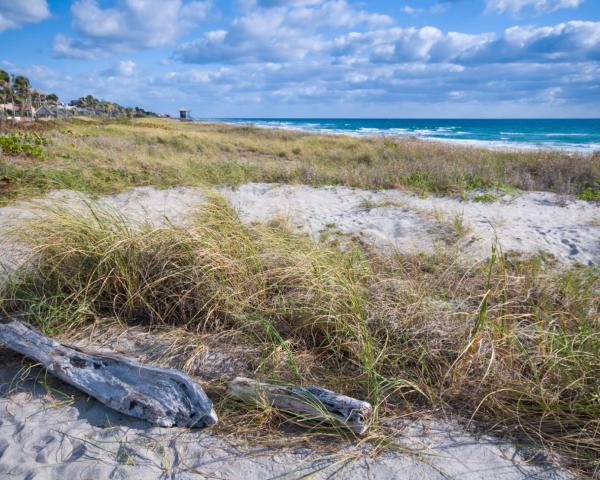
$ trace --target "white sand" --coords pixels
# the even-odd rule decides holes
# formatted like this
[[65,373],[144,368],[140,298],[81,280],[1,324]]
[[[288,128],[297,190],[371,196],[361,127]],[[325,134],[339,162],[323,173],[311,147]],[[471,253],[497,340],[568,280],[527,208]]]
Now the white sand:
[[[487,436],[475,437],[453,423],[430,420],[405,424],[405,431],[395,440],[401,449],[373,456],[372,447],[345,442],[323,444],[317,448],[295,441],[300,435],[289,433],[278,441],[280,446],[238,439],[207,431],[153,428],[144,422],[121,415],[54,379],[47,379],[56,393],[50,396],[43,384],[45,380],[41,371],[34,369],[22,380],[18,374],[22,361],[9,353],[0,351],[3,363],[0,367],[0,478],[29,479],[221,479],[259,480],[266,479],[298,479],[313,473],[315,479],[450,479],[560,479],[575,478],[551,464],[542,452],[519,450],[509,443]],[[80,346],[91,344],[147,361],[155,359],[168,349],[170,339],[133,330],[119,331],[102,332],[102,338],[88,337]],[[236,374],[228,370],[227,352],[210,342],[191,371],[205,373],[196,380],[207,382],[221,373],[203,369],[215,357],[222,359],[226,377]],[[161,358],[161,365],[181,367],[181,360]],[[244,366],[238,363],[235,371],[244,373]]]
[[[328,453],[322,448],[268,449],[209,432],[187,432],[174,429],[158,429],[115,413],[54,380],[52,385],[75,396],[74,403],[62,404],[48,397],[44,389],[30,379],[15,387],[14,379],[21,361],[7,352],[0,352],[0,478],[31,479],[219,478],[232,479],[299,478],[316,470],[315,478],[430,479],[541,479],[568,478],[568,474],[545,463],[527,463],[514,446],[488,437],[476,438],[450,422],[411,423],[399,441],[418,452],[417,456],[397,451],[370,458],[368,448],[346,445],[339,454]],[[531,252],[545,250],[566,263],[600,264],[600,209],[594,204],[572,200],[564,207],[557,196],[547,193],[527,193],[491,204],[462,201],[444,198],[422,198],[400,191],[373,192],[339,187],[320,188],[251,184],[235,189],[219,189],[239,209],[242,219],[263,221],[283,214],[318,238],[324,230],[359,236],[384,248],[392,246],[406,252],[430,251],[443,241],[456,214],[472,229],[464,241],[469,257],[484,258],[487,254],[496,234],[504,249]],[[205,197],[201,189],[181,188],[160,191],[152,188],[139,188],[100,200],[130,217],[158,223],[185,224],[189,212],[204,203]],[[81,196],[70,192],[56,192],[37,202],[23,202],[0,209],[0,266],[9,271],[21,252],[4,234],[12,223],[41,214],[39,205],[80,205]],[[112,350],[170,367],[166,359],[149,353],[164,350],[153,336],[132,341],[124,335],[104,346]],[[244,354],[239,352],[230,359],[214,345],[207,344],[204,358],[218,359],[228,370],[207,373],[201,364],[190,372],[204,382],[245,372]],[[364,199],[372,205],[387,201],[389,206],[366,209]],[[96,346],[99,339],[88,339]]]
[[[374,191],[336,187],[317,188],[293,185],[247,184],[235,189],[218,188],[238,209],[242,218],[247,221],[264,221],[279,216],[287,217],[297,226],[306,230],[317,239],[325,232],[357,236],[383,247],[394,247],[404,252],[415,253],[432,250],[447,238],[457,218],[466,228],[462,252],[466,261],[485,258],[490,254],[492,245],[497,239],[503,250],[530,253],[544,251],[553,255],[561,262],[568,264],[600,265],[600,207],[595,203],[563,198],[548,192],[528,192],[505,197],[493,203],[485,203],[440,197],[421,198],[413,194],[398,190]],[[180,225],[187,221],[189,212],[205,202],[203,189],[183,187],[165,190],[157,190],[151,187],[139,187],[120,194],[103,198],[100,202],[117,209],[125,215],[138,220],[145,219],[155,224],[168,221]],[[73,192],[60,191],[34,202],[21,202],[13,206],[0,208],[0,232],[12,223],[31,216],[40,215],[35,205],[61,205],[73,206],[81,203],[82,196]],[[14,259],[14,254],[5,243],[0,254],[0,266]],[[365,209],[365,200],[370,208]]]
[[[443,197],[422,198],[400,190],[372,191],[339,187],[277,186],[266,184],[249,184],[234,190],[220,189],[240,210],[243,219],[263,221],[279,214],[290,217],[295,224],[306,226],[315,237],[324,229],[334,229],[346,234],[357,235],[383,246],[393,246],[404,252],[430,251],[447,233],[448,229],[458,216],[470,231],[466,236],[465,254],[469,258],[484,258],[490,255],[492,242],[497,238],[504,251],[512,250],[529,253],[546,251],[565,263],[600,264],[600,206],[590,202],[571,200],[563,206],[561,197],[548,192],[531,192],[504,198],[494,203],[464,201]],[[365,200],[371,205],[383,204],[388,206],[368,209],[364,207]]]

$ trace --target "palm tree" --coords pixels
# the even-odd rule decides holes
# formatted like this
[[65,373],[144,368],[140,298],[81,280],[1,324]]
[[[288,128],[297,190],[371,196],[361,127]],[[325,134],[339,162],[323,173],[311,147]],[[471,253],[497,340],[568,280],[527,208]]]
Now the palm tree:
[[15,120],[16,116],[15,99],[14,78],[15,78],[13,74],[9,74],[11,80],[8,88],[7,91],[11,101],[12,109],[11,108],[13,122]]
[[5,107],[3,106],[8,102],[9,94],[9,90],[11,89],[10,82],[10,76],[5,70],[0,70],[0,101],[3,105],[2,110],[2,120],[4,120],[7,116]]
[[33,89],[31,93],[31,99],[33,111],[35,112],[42,106],[43,102],[43,94],[39,90]]
[[28,102],[30,107],[29,111],[31,112],[31,100],[30,95],[31,89],[31,85],[29,81],[24,75],[19,75],[13,78],[13,88],[21,104],[21,111],[25,110]]

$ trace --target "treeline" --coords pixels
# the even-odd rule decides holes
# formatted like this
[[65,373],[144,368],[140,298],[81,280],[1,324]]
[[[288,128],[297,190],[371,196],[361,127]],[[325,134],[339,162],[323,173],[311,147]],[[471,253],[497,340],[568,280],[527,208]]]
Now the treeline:
[[130,117],[151,117],[162,116],[154,112],[148,111],[139,107],[124,107],[117,103],[98,99],[91,95],[88,95],[71,101],[68,105],[93,112],[94,115],[102,116],[115,117],[125,116]]
[[0,102],[2,106],[1,110],[3,114],[8,114],[9,110],[13,116],[19,113],[26,113],[47,104],[50,105],[56,105],[59,101],[58,96],[52,93],[46,94],[32,88],[29,79],[22,75],[13,75],[3,70],[0,70]]
[[125,107],[117,103],[99,99],[89,95],[71,101],[67,104],[60,101],[59,97],[53,93],[45,93],[33,88],[28,78],[22,75],[14,75],[0,69],[0,118],[31,117],[60,117],[78,115],[113,117],[146,117],[163,116],[139,107]]

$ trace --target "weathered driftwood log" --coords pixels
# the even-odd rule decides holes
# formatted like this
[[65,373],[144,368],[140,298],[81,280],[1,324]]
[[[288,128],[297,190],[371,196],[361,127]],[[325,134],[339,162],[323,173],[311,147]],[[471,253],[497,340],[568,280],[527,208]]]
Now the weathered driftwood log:
[[16,321],[0,325],[0,343],[21,354],[37,361],[58,378],[90,395],[109,407],[121,413],[145,420],[162,427],[180,426],[185,427],[201,427],[213,425],[218,421],[212,404],[203,390],[181,371],[148,366],[124,357],[110,355],[89,353],[57,342],[45,336],[29,325]]
[[289,414],[295,415],[305,421],[318,422],[325,422],[345,427],[357,434],[362,435],[367,431],[372,410],[371,404],[315,386],[281,386],[264,383],[242,377],[237,377],[228,385],[228,394],[233,398],[251,404],[268,404]]

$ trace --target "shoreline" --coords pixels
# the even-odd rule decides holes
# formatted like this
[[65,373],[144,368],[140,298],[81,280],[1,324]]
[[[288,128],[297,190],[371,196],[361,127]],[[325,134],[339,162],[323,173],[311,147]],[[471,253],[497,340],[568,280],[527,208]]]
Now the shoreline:
[[[417,132],[405,131],[401,132],[394,128],[387,130],[372,128],[362,128],[358,130],[349,130],[326,128],[305,128],[294,124],[285,125],[285,119],[272,119],[268,120],[279,124],[267,124],[267,120],[261,119],[254,121],[250,119],[227,119],[203,118],[193,120],[193,122],[223,124],[233,126],[250,126],[258,128],[292,131],[320,135],[339,135],[357,138],[391,138],[403,140],[414,139],[428,142],[443,143],[453,146],[469,147],[475,149],[484,149],[488,150],[519,153],[537,151],[542,152],[546,151],[559,152],[572,155],[592,156],[600,152],[600,144],[593,143],[578,147],[574,146],[544,145],[526,142],[512,142],[505,140],[486,140],[451,138],[443,138],[424,135]],[[573,134],[561,134],[568,137]],[[559,134],[545,134],[549,135],[561,135]]]

